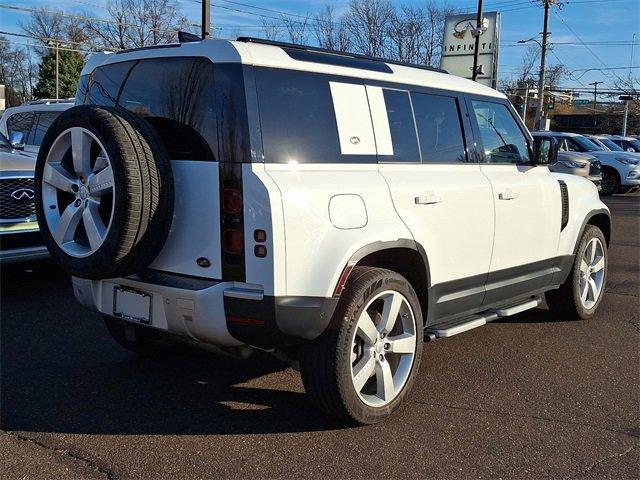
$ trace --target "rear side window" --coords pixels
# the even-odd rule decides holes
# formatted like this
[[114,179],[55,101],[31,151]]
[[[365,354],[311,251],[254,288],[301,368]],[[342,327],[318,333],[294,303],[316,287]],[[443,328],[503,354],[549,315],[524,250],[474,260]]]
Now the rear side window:
[[380,160],[386,162],[420,162],[420,154],[409,92],[407,91],[383,89],[384,98],[393,148],[393,155],[380,155]]
[[10,139],[12,133],[19,132],[23,133],[23,142],[28,142],[35,114],[32,112],[24,112],[20,113],[16,113],[10,116],[7,120],[7,128],[8,136]]
[[37,146],[40,146],[45,135],[48,129],[53,122],[58,116],[61,112],[43,112],[38,114],[36,119],[34,122],[34,127],[32,130],[32,135],[29,140],[29,144]]
[[[342,154],[330,82],[335,82],[336,78],[314,73],[264,68],[255,68],[255,74],[258,97],[265,162],[272,163],[375,163],[376,159],[375,154],[369,155]],[[361,139],[353,137],[353,144],[359,143]]]
[[446,96],[418,93],[411,94],[423,163],[439,163],[466,162],[467,160],[459,110],[456,98]]
[[217,152],[217,136],[213,74],[213,63],[203,58],[176,57],[170,58],[141,60],[131,70],[118,100],[119,105],[143,117],[152,124],[164,142],[172,159],[192,159],[211,160],[216,158],[213,152]]

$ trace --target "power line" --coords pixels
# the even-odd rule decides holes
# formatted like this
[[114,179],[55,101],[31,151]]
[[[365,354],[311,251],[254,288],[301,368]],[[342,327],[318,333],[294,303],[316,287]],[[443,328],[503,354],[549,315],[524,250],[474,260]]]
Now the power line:
[[[48,10],[41,8],[37,8],[21,7],[0,3],[0,9],[12,10],[24,13],[45,13],[51,15],[59,15],[64,17],[77,19],[85,21],[94,21],[121,26],[129,28],[139,28],[139,25],[130,24],[102,18],[68,13],[63,11]],[[162,33],[176,33],[180,30],[175,29],[167,30],[168,29],[149,28],[150,31],[154,31]],[[200,25],[190,24],[190,26],[198,26]]]
[[[35,36],[27,34],[11,32],[4,31],[0,31],[0,35],[6,35],[18,37],[25,38],[33,39],[45,42],[51,41],[56,42],[62,42],[81,46],[85,45],[89,47],[94,49],[94,51],[115,50],[120,50],[111,48],[108,49],[101,46],[97,46],[86,42],[78,42],[70,40],[64,40],[53,38],[47,37]],[[46,44],[42,46],[47,46]]]

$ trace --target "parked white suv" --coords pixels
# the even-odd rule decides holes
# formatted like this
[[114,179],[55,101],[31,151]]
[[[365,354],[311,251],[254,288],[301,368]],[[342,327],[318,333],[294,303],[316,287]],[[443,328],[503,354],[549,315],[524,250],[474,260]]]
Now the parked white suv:
[[52,257],[73,276],[74,293],[82,304],[103,314],[112,337],[128,349],[145,354],[162,354],[166,339],[187,342],[243,355],[255,349],[273,352],[299,366],[306,389],[317,406],[330,415],[360,423],[379,422],[395,410],[417,379],[423,340],[447,337],[539,305],[544,293],[553,312],[572,318],[591,318],[602,299],[606,280],[610,219],[593,183],[578,176],[550,173],[547,163],[555,158],[555,141],[543,139],[535,143],[504,95],[479,84],[436,70],[365,57],[252,39],[214,40],[120,52],[83,71],[77,106],[60,115],[47,133],[38,158],[36,175],[38,216]]
[[624,193],[626,189],[633,187],[640,186],[640,158],[634,153],[606,150],[584,136],[579,134],[563,132],[545,131],[537,131],[532,133],[534,138],[553,138],[557,140],[560,152],[579,152],[594,156],[601,162],[602,180],[601,194],[606,196],[618,193]]

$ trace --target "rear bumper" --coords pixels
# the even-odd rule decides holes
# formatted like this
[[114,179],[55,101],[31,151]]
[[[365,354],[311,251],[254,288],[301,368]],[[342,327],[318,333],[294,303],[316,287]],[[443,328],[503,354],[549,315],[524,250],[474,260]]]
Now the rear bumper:
[[301,297],[283,297],[265,296],[262,290],[255,286],[236,282],[223,282],[172,275],[154,273],[149,275],[107,280],[90,280],[73,278],[74,294],[80,303],[107,316],[114,316],[114,293],[116,287],[124,286],[152,294],[151,323],[146,326],[189,338],[193,340],[219,346],[249,345],[267,349],[299,344],[319,336],[328,326],[337,302],[335,298]]

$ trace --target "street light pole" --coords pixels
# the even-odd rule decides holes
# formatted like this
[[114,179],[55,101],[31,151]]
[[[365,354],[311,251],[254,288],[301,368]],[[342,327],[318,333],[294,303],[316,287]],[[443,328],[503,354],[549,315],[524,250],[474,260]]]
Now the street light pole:
[[538,107],[536,110],[536,128],[541,131],[542,127],[544,102],[544,85],[546,74],[546,60],[547,42],[549,23],[549,16],[551,4],[553,0],[544,0],[544,22],[542,35],[541,56],[541,60],[538,86],[539,94],[538,92],[539,102]]
[[622,133],[621,131],[622,136],[626,136],[627,129],[628,111],[628,105],[630,100],[633,100],[633,96],[629,95],[621,95],[620,97],[619,95],[619,100],[624,101],[624,106],[625,104],[622,126]]
[[479,55],[480,37],[483,31],[483,0],[478,0],[478,4],[476,24],[475,38],[474,55],[472,78],[473,82],[477,80],[478,72],[479,68],[478,67]]
[[59,95],[59,42],[55,42],[56,63],[56,80],[55,84],[56,86],[56,90],[55,88],[56,96],[55,94],[56,99],[60,98]]

